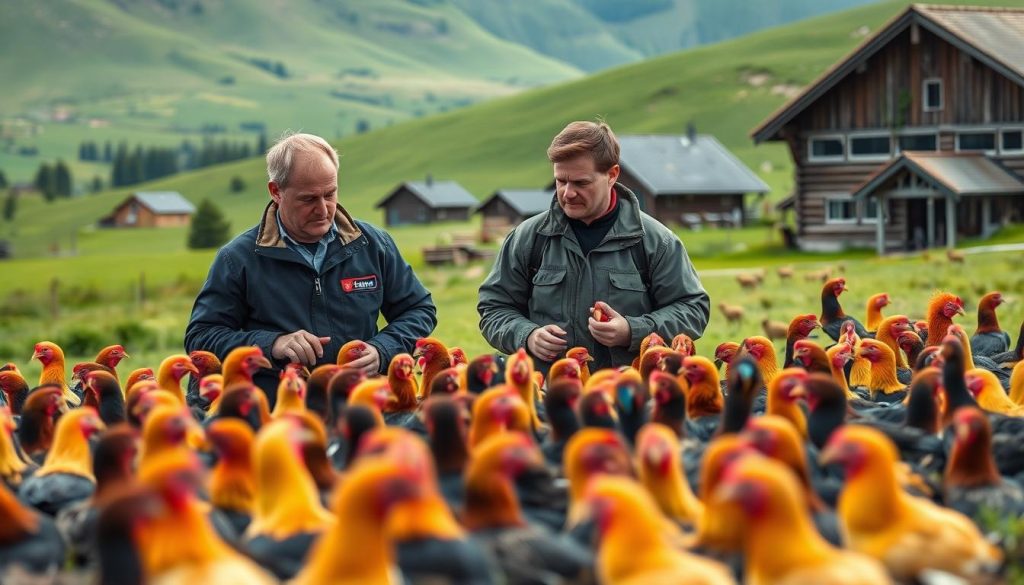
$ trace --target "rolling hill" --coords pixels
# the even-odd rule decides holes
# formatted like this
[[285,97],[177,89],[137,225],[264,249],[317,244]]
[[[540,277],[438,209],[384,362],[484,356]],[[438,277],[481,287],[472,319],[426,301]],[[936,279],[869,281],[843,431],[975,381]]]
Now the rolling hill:
[[[456,179],[481,199],[499,187],[535,187],[546,183],[551,172],[543,153],[552,136],[570,120],[604,117],[618,133],[679,132],[692,120],[700,131],[714,134],[766,180],[773,189],[772,197],[785,196],[792,182],[789,155],[780,145],[754,146],[747,136],[749,129],[858,42],[864,36],[907,5],[903,2],[886,2],[756,33],[739,39],[666,56],[548,88],[543,88],[348,138],[336,143],[342,155],[340,175],[340,200],[356,216],[380,223],[382,217],[372,206],[397,183],[431,174],[438,179]],[[42,256],[56,249],[65,254],[73,244],[79,253],[108,255],[183,252],[185,231],[175,229],[118,233],[96,230],[89,226],[126,195],[126,189],[49,204],[28,198],[21,202],[15,225],[0,227],[0,237],[11,237],[17,256]],[[193,172],[144,185],[143,189],[179,191],[195,202],[209,197],[225,210],[237,232],[254,223],[266,201],[264,163],[259,158]],[[420,241],[430,233],[413,227],[394,230],[400,243]],[[227,184],[236,174],[249,185],[243,193],[231,194]],[[305,130],[330,135],[330,127],[308,126]]]

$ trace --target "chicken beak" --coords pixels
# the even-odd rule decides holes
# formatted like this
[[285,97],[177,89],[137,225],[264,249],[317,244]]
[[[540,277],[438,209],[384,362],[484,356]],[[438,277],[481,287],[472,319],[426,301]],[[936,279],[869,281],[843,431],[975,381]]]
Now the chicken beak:
[[271,369],[272,365],[270,361],[264,356],[259,356],[255,361],[255,363],[264,369]]
[[819,454],[819,463],[824,466],[842,462],[841,461],[841,448],[838,446],[830,443],[826,445],[825,449]]
[[788,394],[789,398],[794,400],[799,399],[806,399],[807,395],[806,391],[802,385],[797,385],[790,389]]
[[123,352],[122,355],[122,359],[127,359],[131,357],[130,355],[125,352]]

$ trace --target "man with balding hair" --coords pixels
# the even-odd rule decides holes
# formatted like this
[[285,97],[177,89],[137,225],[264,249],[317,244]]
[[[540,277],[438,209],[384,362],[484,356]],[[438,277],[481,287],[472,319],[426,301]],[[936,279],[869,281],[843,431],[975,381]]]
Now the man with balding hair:
[[[436,310],[430,295],[402,257],[392,237],[382,229],[352,218],[338,202],[338,154],[323,138],[308,134],[287,134],[267,152],[269,202],[260,223],[229,242],[216,255],[207,280],[196,299],[185,336],[186,350],[210,350],[222,359],[231,349],[244,345],[258,345],[274,364],[274,371],[262,371],[255,380],[274,402],[280,369],[290,362],[300,363],[311,368],[324,363],[333,363],[342,344],[357,338],[367,342],[362,356],[349,364],[370,373],[384,373],[394,354],[413,351],[416,340],[429,335],[436,324]],[[388,325],[378,331],[377,322],[382,314]]]
[[546,153],[553,166],[556,191],[550,209],[519,224],[504,241],[491,272],[480,288],[478,308],[482,333],[493,347],[508,354],[524,346],[544,371],[569,348],[583,345],[594,359],[593,369],[629,364],[638,354],[641,340],[654,331],[666,339],[682,332],[697,340],[708,324],[710,301],[678,236],[641,210],[639,199],[625,186],[616,182],[620,174],[618,140],[606,123],[572,122],[555,137]]

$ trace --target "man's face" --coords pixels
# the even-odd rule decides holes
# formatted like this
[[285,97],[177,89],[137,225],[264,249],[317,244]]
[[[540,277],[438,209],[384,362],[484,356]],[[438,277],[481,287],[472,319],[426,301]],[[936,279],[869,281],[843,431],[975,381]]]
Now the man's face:
[[558,203],[568,217],[582,221],[588,225],[606,212],[610,203],[611,188],[619,175],[619,166],[615,165],[603,173],[596,170],[594,161],[590,156],[583,155],[564,162],[554,162],[553,167]]
[[319,152],[313,153],[301,152],[295,154],[287,186],[281,190],[275,182],[268,183],[271,198],[278,204],[280,218],[289,236],[299,242],[310,243],[319,241],[329,230],[334,219],[337,202],[337,171],[327,155]]

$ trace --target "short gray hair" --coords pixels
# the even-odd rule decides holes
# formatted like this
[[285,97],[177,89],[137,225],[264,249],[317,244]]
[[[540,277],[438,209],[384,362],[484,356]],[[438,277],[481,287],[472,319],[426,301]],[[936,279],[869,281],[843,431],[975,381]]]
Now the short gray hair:
[[268,178],[282,189],[286,187],[292,167],[295,152],[321,152],[327,155],[337,171],[339,164],[339,157],[334,148],[324,139],[315,135],[303,133],[286,132],[268,151],[266,155]]

